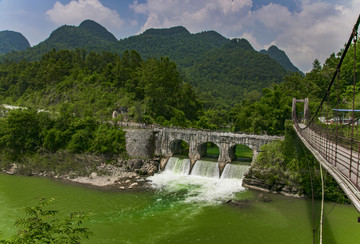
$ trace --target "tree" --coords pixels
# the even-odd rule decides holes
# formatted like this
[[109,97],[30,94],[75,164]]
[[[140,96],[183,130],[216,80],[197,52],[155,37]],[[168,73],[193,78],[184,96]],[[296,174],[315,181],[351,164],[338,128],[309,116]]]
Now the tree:
[[42,129],[40,126],[39,119],[36,111],[28,110],[14,110],[9,113],[3,125],[0,129],[0,149],[7,149],[7,152],[12,159],[15,159],[20,156],[26,153],[33,152],[42,144],[41,139],[41,135]]
[[27,218],[20,218],[15,222],[15,226],[19,228],[17,234],[8,240],[0,240],[1,243],[13,244],[14,243],[67,243],[71,244],[80,243],[80,239],[88,239],[92,233],[88,228],[80,227],[88,215],[82,212],[72,212],[69,217],[60,218],[56,218],[57,210],[53,210],[47,209],[48,204],[54,201],[54,199],[40,199],[39,203],[33,207],[26,207],[25,210]]

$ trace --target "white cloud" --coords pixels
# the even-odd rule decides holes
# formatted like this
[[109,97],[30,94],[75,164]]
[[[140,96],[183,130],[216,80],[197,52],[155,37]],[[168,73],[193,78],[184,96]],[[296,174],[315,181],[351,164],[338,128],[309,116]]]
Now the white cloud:
[[248,32],[243,33],[240,37],[241,38],[243,38],[249,41],[249,42],[255,50],[265,49],[264,48],[264,46],[263,46],[257,42],[256,38],[254,37],[252,33]]
[[347,40],[360,10],[360,0],[339,1],[317,0],[304,0],[299,3],[298,11],[292,12],[285,6],[272,3],[252,11],[252,0],[148,0],[143,4],[135,0],[129,7],[137,14],[145,15],[147,19],[141,28],[140,32],[150,28],[165,28],[183,24],[190,32],[197,32],[205,30],[214,30],[228,37],[240,37],[248,39],[254,48],[258,50],[269,46],[274,43],[286,52],[293,63],[305,72],[311,69],[313,60],[317,58],[322,62],[333,52],[337,53]]
[[[302,4],[302,12],[291,13],[281,6],[271,4],[257,11],[255,15],[257,20],[271,30],[276,33],[274,40],[280,48],[286,52],[294,64],[306,72],[312,68],[312,63],[316,57],[322,62],[333,52],[337,53],[343,46],[350,34],[360,9],[360,5],[356,6],[352,5],[345,6],[335,5],[324,2],[309,2]],[[276,12],[276,19],[272,14]]]
[[98,0],[72,0],[67,4],[63,4],[57,1],[54,5],[53,8],[47,11],[46,14],[53,23],[60,25],[69,24],[73,25],[77,25],[81,22],[86,19],[90,19],[95,21],[103,25],[111,31],[118,31],[124,22],[119,16],[117,12],[106,7]]
[[[141,31],[151,28],[158,28],[171,27],[177,25],[182,25],[188,28],[190,31],[195,32],[212,29],[232,29],[231,23],[236,23],[239,16],[239,14],[245,14],[250,10],[252,2],[251,0],[199,0],[195,1],[185,0],[149,0],[145,3],[138,3],[138,1],[134,1],[130,7],[138,14],[147,14],[147,19],[144,25],[142,26]],[[236,29],[241,27],[237,25]]]

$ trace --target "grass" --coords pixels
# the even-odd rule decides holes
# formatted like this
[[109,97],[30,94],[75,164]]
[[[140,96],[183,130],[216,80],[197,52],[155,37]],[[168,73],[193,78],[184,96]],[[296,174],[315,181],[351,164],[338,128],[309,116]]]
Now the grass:
[[[237,158],[252,158],[253,156],[253,152],[248,146],[238,144],[240,145],[236,145],[236,147],[235,154]],[[219,155],[219,149],[216,145],[212,143],[208,143],[207,148],[207,154],[210,155]]]

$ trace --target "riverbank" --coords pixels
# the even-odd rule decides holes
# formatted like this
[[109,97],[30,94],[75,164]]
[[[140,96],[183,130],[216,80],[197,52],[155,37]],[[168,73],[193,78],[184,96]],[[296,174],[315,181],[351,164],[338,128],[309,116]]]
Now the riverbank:
[[246,174],[243,180],[243,187],[254,190],[259,191],[276,194],[280,194],[288,197],[303,198],[305,197],[304,192],[301,186],[298,182],[291,180],[291,173],[287,172],[275,171],[271,169],[265,169],[261,168],[257,165],[251,167]]
[[159,166],[160,158],[146,159],[128,159],[120,157],[110,159],[104,155],[78,154],[74,154],[64,151],[55,153],[45,153],[23,158],[18,162],[10,162],[3,159],[0,162],[2,172],[12,175],[36,176],[47,177],[59,180],[89,185],[100,188],[104,188],[124,190],[143,190],[151,188],[145,178],[158,172]]

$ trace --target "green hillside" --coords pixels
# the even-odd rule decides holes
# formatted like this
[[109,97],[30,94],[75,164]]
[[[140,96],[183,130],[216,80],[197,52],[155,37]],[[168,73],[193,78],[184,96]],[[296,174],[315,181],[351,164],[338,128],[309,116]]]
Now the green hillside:
[[266,55],[261,54],[254,50],[248,41],[244,39],[233,39],[220,48],[211,50],[201,56],[202,62],[195,63],[193,66],[186,69],[186,73],[194,84],[202,90],[213,91],[212,94],[217,99],[226,99],[228,104],[233,104],[239,102],[243,97],[247,93],[254,90],[261,92],[262,89],[276,83],[280,83],[287,72],[282,66]]
[[184,27],[179,26],[167,29],[150,29],[139,35],[130,37],[122,40],[112,45],[109,51],[120,53],[124,52],[126,50],[135,50],[141,54],[144,58],[157,57],[157,58],[166,56],[177,63],[181,68],[192,66],[195,62],[199,62],[203,61],[198,57],[208,51],[222,46],[229,41],[229,40],[214,31],[210,31],[192,34]]
[[30,47],[30,45],[28,41],[22,34],[18,32],[11,31],[5,30],[7,31],[0,31],[0,55],[8,53],[12,51],[16,51],[25,50]]
[[[248,110],[244,118],[248,119],[254,108],[247,107],[250,101],[254,103],[274,93],[264,93],[263,89],[282,83],[290,73],[269,55],[257,52],[246,39],[230,40],[213,31],[209,31],[193,34],[181,26],[165,29],[150,29],[139,35],[117,41],[115,37],[102,26],[93,21],[87,20],[77,26],[63,26],[55,30],[48,39],[36,46],[23,51],[11,53],[0,57],[7,60],[0,68],[0,102],[58,110],[62,104],[68,104],[78,115],[91,114],[101,119],[108,118],[112,111],[121,107],[129,109],[131,120],[165,124],[170,125],[192,126],[204,128],[218,128],[228,124],[237,130],[263,131],[267,128],[264,123],[271,123],[272,117],[262,121],[264,125],[255,128],[251,124],[239,122],[239,116],[243,111]],[[277,109],[277,118],[287,119],[287,105]],[[268,133],[282,133],[282,124],[277,122]],[[241,103],[242,111],[237,110]]]
[[258,52],[268,55],[275,60],[285,68],[286,70],[294,72],[301,72],[298,68],[294,66],[284,51],[280,50],[279,48],[275,46],[270,46],[267,51],[265,50],[261,50]]
[[58,28],[52,32],[50,36],[46,40],[31,48],[24,51],[8,54],[2,58],[14,61],[19,61],[23,59],[30,60],[28,61],[38,60],[46,53],[52,50],[52,49],[61,50],[65,49],[70,50],[77,49],[75,48],[90,50],[102,50],[106,49],[105,47],[112,43],[117,41],[117,39],[101,25],[93,21],[89,20],[85,20],[78,26],[71,26],[65,25]]

